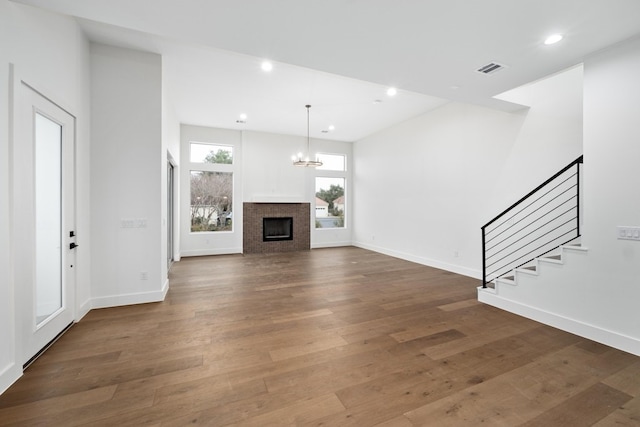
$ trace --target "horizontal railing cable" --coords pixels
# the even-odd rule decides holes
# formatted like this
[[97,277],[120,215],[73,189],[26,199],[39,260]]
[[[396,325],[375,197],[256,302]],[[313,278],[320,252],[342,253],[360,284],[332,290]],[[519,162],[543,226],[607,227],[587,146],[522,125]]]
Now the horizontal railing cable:
[[[569,223],[574,219],[571,219],[560,225],[559,226],[530,241],[529,243],[532,243],[537,241],[554,231],[555,231],[564,225],[565,225]],[[490,267],[496,264],[500,261],[519,251],[521,249],[527,246],[525,245],[524,245],[515,250],[490,264],[486,267]],[[560,237],[567,233],[575,230],[575,228],[559,236]],[[532,251],[526,253],[522,256],[525,256],[531,253]],[[549,245],[549,242],[545,243]],[[540,248],[535,248],[538,249]]]
[[543,188],[558,177],[575,165],[583,163],[583,156],[581,156],[548,179],[526,195],[512,205],[494,218],[482,227],[483,228],[487,227],[514,208],[534,194],[542,188]]
[[522,266],[541,256],[550,252],[580,236],[580,167],[584,158],[580,156],[490,221],[482,227],[483,273],[483,287],[487,288],[487,283],[505,275],[514,269]]
[[[533,201],[528,205],[524,207],[519,211],[513,214],[510,218],[503,222],[499,224],[494,228],[487,233],[488,234],[497,229],[511,219],[531,206],[536,202],[540,200],[558,187],[566,182],[570,179],[576,176],[576,174],[573,174],[565,180],[557,185],[557,186],[551,189],[546,193],[537,199]],[[515,225],[525,219],[529,216],[549,203],[555,199],[553,199],[541,206],[537,209],[521,219],[511,225]],[[556,198],[569,191],[577,185],[576,183],[569,188],[559,194]],[[502,232],[488,240],[487,239],[487,243],[494,239],[505,231]]]
[[[536,256],[536,257],[540,257],[547,253],[548,253],[557,248],[557,247],[567,243],[573,240],[573,238],[563,242],[562,244],[550,249],[547,251],[543,253]],[[527,253],[524,256],[531,254],[542,248],[546,246],[547,245],[543,244]],[[559,237],[566,235],[574,231],[576,231],[576,229],[574,228],[564,233],[560,236]],[[498,269],[491,272],[493,273],[488,274],[488,278],[489,277],[494,273],[501,270],[502,269]],[[510,268],[503,273],[503,274],[506,273],[512,270],[517,267],[512,267],[514,268]],[[519,265],[518,267],[520,266],[527,264],[531,259],[530,260]],[[501,274],[496,277],[501,277],[499,276],[503,275]]]
[[[488,248],[487,247],[487,252],[503,243],[515,235],[517,232],[515,233],[510,235],[505,238],[499,242]],[[555,210],[559,208],[565,204],[577,199],[575,195],[573,197],[563,202],[555,208],[553,209]],[[541,217],[534,220],[534,221],[523,227],[520,231],[528,227],[533,224],[537,221],[541,220],[544,217]],[[569,212],[577,207],[577,205],[574,205],[568,210],[564,213]],[[541,227],[545,225],[544,223]],[[518,223],[521,222],[520,220]],[[513,224],[516,225],[516,223]],[[487,243],[489,242],[488,240]]]

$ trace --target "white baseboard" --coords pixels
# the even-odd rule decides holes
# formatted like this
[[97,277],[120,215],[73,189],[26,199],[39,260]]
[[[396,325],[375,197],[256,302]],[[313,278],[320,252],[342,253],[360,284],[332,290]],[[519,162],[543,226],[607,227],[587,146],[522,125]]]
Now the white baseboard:
[[237,254],[242,254],[242,248],[220,248],[216,249],[194,250],[181,251],[180,257],[184,257],[201,256],[220,255]]
[[355,242],[351,245],[358,247],[409,261],[427,266],[444,270],[481,280],[482,278],[482,274],[480,270],[472,269],[465,267],[436,260],[418,256],[411,254],[398,251],[392,250],[377,246],[359,242]]
[[169,289],[169,280],[168,276],[165,280],[165,281],[162,288],[162,299],[164,302],[164,298],[165,299]]
[[91,302],[91,306],[93,309],[98,308],[106,308],[127,305],[142,304],[146,303],[159,302],[163,301],[168,290],[168,281],[162,290],[156,291],[108,296],[93,298]]
[[311,249],[327,248],[336,247],[340,247],[353,246],[352,242],[350,241],[347,241],[343,242],[339,242],[319,243],[315,243],[311,245]]
[[0,373],[0,395],[3,393],[23,375],[22,367],[15,363],[11,363],[3,369]]
[[484,303],[539,322],[574,334],[618,349],[636,355],[640,356],[640,340],[612,331],[608,330],[554,313],[550,312],[518,302],[503,298],[498,295],[492,290],[484,290],[481,286],[478,289],[478,300]]
[[91,299],[87,299],[78,309],[78,313],[77,311],[76,316],[75,322],[79,322],[91,309],[92,307],[92,303]]

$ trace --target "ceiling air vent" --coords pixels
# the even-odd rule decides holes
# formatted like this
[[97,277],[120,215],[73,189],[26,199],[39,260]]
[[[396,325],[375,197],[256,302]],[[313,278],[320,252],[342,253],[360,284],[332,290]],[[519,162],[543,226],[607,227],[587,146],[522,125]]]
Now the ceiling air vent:
[[498,62],[492,62],[483,66],[476,70],[478,72],[487,75],[489,74],[493,74],[502,69],[505,68],[505,65],[497,63]]

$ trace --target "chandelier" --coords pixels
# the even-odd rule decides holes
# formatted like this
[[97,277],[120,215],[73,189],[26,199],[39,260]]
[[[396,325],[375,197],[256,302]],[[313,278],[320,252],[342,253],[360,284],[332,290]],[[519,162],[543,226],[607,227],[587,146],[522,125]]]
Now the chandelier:
[[309,110],[312,105],[305,105],[307,112],[307,149],[306,156],[303,157],[302,153],[292,156],[293,165],[297,166],[308,167],[315,167],[322,166],[323,163],[317,157],[312,161],[309,156],[310,148],[310,142],[309,119]]

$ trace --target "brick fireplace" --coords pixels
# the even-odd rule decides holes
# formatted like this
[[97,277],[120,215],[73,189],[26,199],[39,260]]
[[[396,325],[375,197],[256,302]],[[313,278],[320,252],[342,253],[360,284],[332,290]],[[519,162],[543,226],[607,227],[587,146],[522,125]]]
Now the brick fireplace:
[[[243,203],[243,252],[247,254],[254,253],[266,253],[310,250],[310,203]],[[292,240],[269,239],[265,241],[263,228],[264,218],[292,218]]]

